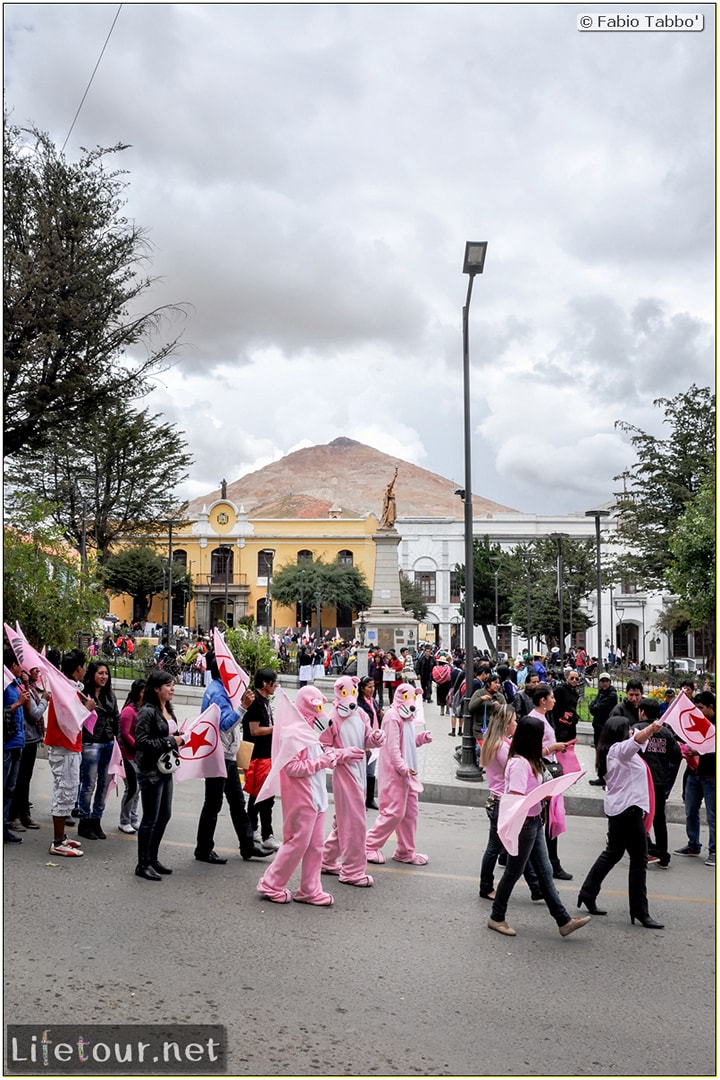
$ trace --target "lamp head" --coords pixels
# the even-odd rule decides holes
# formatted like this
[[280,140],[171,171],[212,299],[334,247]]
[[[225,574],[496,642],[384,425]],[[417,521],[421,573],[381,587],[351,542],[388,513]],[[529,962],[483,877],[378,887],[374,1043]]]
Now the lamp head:
[[472,276],[483,272],[487,249],[487,242],[473,242],[466,242],[463,272]]

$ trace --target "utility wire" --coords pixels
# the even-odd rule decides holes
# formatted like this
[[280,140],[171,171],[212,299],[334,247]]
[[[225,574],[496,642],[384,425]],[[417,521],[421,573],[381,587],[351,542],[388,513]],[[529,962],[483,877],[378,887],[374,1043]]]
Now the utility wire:
[[113,31],[123,5],[122,3],[119,5],[101,52],[79,105],[61,150],[61,153],[63,153],[87,96]]

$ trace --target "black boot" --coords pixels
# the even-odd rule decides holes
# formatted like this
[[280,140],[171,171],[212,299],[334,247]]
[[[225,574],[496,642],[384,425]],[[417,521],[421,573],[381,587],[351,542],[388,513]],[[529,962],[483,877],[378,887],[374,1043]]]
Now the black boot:
[[102,829],[101,824],[101,820],[98,818],[89,819],[92,828],[97,839],[104,840],[108,838]]
[[85,818],[80,818],[78,821],[78,825],[77,830],[80,837],[93,840],[98,839],[95,829],[93,827],[93,819]]
[[375,794],[376,781],[375,777],[367,776],[367,783],[366,800],[365,804],[367,809],[378,809],[378,805],[374,798]]
[[135,875],[147,879],[147,880],[158,881],[162,880],[160,875],[152,866],[137,864],[135,871]]

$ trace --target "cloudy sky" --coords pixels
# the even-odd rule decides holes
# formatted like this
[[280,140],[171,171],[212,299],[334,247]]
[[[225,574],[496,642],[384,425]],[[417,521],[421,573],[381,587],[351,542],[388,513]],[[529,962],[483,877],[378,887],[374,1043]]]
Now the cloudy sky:
[[[150,403],[185,432],[196,463],[183,495],[196,496],[297,449],[347,435],[456,480],[463,480],[461,313],[468,283],[461,270],[466,239],[489,241],[485,274],[475,280],[470,316],[474,491],[530,513],[582,510],[610,499],[614,476],[633,462],[633,450],[613,426],[619,418],[660,434],[662,414],[651,402],[714,381],[715,25],[712,5],[651,5],[652,11],[703,13],[704,32],[578,33],[579,13],[648,12],[638,4],[430,4],[124,4],[65,152],[75,160],[83,147],[129,143],[119,162],[129,171],[128,213],[151,234],[157,283],[147,304],[187,303],[179,362],[159,381]],[[36,124],[62,147],[117,10],[117,5],[7,4],[5,8],[5,98],[15,124]]]

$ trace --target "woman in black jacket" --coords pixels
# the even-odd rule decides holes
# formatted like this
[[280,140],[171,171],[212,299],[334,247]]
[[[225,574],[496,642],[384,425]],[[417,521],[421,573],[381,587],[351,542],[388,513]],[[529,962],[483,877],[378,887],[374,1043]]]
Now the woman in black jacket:
[[160,843],[172,813],[173,774],[163,769],[159,763],[169,751],[176,751],[185,741],[176,733],[177,723],[172,707],[174,680],[169,673],[156,669],[148,676],[143,703],[137,715],[135,738],[136,763],[142,808],[142,818],[138,831],[138,863],[135,870],[136,876],[155,881],[161,880],[161,875],[170,874],[172,870],[163,865],[158,857]]
[[83,684],[85,693],[94,700],[94,707],[97,717],[92,733],[84,726],[82,732],[82,753],[78,799],[78,835],[86,839],[106,839],[101,823],[105,805],[109,777],[107,771],[112,755],[114,738],[119,732],[119,712],[117,700],[111,686],[111,677],[106,663],[94,661],[88,665]]

